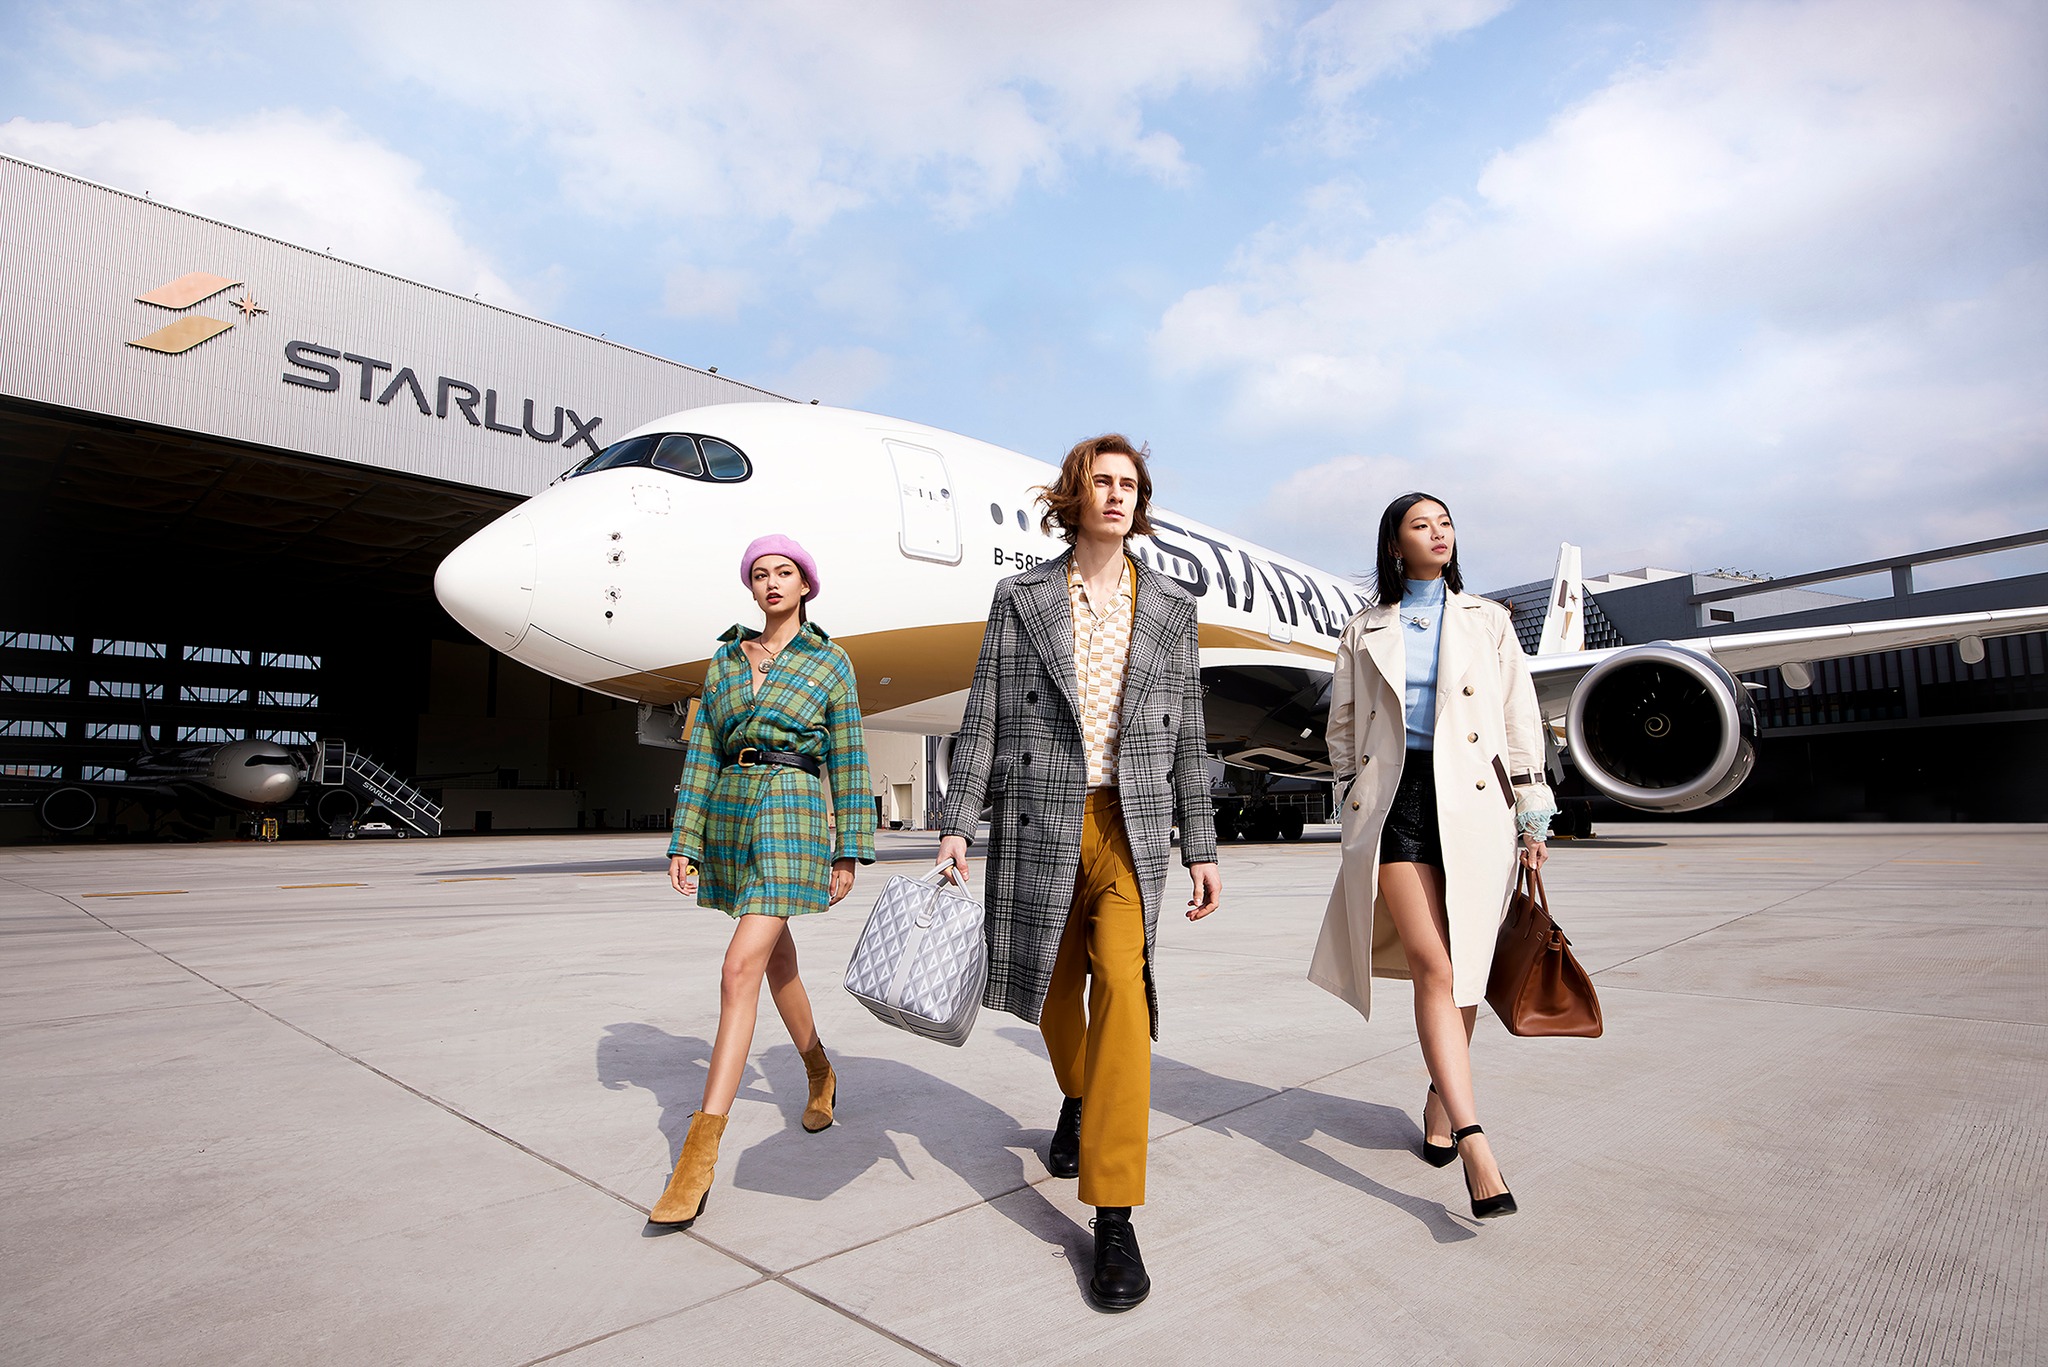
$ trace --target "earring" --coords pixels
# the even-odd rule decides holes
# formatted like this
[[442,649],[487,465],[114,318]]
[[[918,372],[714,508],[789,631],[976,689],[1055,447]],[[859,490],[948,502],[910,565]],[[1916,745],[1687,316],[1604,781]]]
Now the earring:
[[1398,573],[1405,577],[1405,558],[1397,552],[1393,558]]

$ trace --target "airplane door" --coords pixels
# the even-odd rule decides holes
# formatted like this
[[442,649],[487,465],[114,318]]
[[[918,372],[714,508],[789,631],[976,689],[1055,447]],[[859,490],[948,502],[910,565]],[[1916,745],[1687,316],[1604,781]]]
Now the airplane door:
[[899,546],[905,556],[947,564],[959,564],[963,554],[957,506],[943,456],[938,451],[885,439],[896,477],[901,523]]

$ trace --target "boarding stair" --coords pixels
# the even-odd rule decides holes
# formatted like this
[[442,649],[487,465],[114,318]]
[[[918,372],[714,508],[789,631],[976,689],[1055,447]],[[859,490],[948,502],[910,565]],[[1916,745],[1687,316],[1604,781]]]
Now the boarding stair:
[[442,833],[442,806],[429,800],[424,793],[357,750],[350,749],[341,738],[321,737],[320,756],[313,773],[313,781],[321,786],[343,788],[362,799],[366,809],[373,805],[387,812],[396,823],[421,836],[436,837]]

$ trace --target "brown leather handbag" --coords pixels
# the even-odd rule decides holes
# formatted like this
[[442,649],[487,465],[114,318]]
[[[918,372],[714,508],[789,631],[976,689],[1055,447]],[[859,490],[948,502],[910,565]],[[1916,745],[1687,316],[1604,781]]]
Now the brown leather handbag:
[[1568,938],[1551,918],[1539,872],[1520,865],[1516,886],[1498,935],[1485,998],[1511,1034],[1519,1036],[1599,1037],[1603,1030],[1602,1012],[1590,978],[1571,952]]

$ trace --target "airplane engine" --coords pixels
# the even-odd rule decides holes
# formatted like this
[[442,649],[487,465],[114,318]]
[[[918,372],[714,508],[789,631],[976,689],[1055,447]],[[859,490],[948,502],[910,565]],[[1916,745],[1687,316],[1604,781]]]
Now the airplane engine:
[[99,814],[99,801],[90,790],[80,787],[63,787],[50,792],[41,800],[38,809],[40,819],[47,828],[57,833],[70,834],[85,830],[92,826]]
[[1719,664],[1702,655],[1663,642],[1622,651],[1589,670],[1573,694],[1566,735],[1576,768],[1595,789],[1619,802],[1649,811],[1682,812],[1703,808],[1728,796],[1746,779],[1754,764],[1758,720],[1747,690]]

